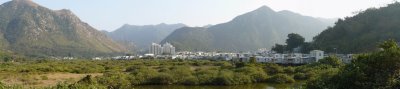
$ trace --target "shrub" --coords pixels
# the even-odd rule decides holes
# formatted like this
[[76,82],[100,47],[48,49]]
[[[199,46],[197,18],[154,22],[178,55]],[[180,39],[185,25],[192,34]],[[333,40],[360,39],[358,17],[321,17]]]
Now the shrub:
[[267,64],[265,68],[265,71],[269,73],[267,74],[274,74],[283,73],[284,71],[284,69],[280,66],[276,64]]
[[170,84],[175,84],[176,83],[176,79],[174,79],[172,75],[164,73],[161,73],[159,74],[155,77],[150,80],[150,83],[153,84],[159,84],[163,85]]
[[146,67],[140,67],[136,68],[130,71],[132,72],[130,73],[132,77],[131,83],[134,85],[148,84],[151,83],[150,80],[158,75],[158,72],[154,69]]
[[296,81],[291,77],[285,74],[277,74],[268,79],[270,81],[268,82],[281,84],[284,83],[292,83]]
[[196,77],[192,76],[188,77],[186,77],[183,82],[180,82],[180,84],[189,85],[199,85],[200,84],[198,79]]
[[103,76],[102,76],[97,80],[99,84],[101,84],[107,86],[108,89],[118,89],[130,87],[131,83],[130,85],[129,79],[130,79],[127,74],[122,73],[118,72],[117,73],[113,72],[107,72],[109,73],[104,73]]
[[307,78],[306,74],[302,73],[297,73],[294,75],[294,79],[299,80],[303,80],[307,79]]
[[289,66],[289,67],[284,68],[284,72],[288,74],[292,74],[295,73],[295,68]]
[[202,69],[204,70],[198,70],[200,71],[196,72],[194,76],[195,76],[197,77],[199,82],[197,83],[202,84],[212,84],[212,83],[217,76],[218,78],[218,71],[216,70],[208,70]]
[[341,61],[340,59],[335,56],[330,56],[328,57],[327,57],[318,61],[319,63],[333,66],[334,67],[339,67],[344,65]]
[[268,75],[264,72],[262,68],[256,67],[244,67],[237,69],[235,72],[244,74],[245,75],[250,77],[252,82],[262,82],[267,80],[268,79]]
[[91,75],[86,75],[86,76],[77,82],[77,83],[82,84],[95,84],[96,81],[95,81]]
[[218,85],[231,85],[235,84],[234,79],[233,81],[234,77],[234,73],[232,71],[226,70],[221,70],[218,75],[218,77],[217,77],[213,80],[213,84]]
[[39,77],[43,80],[48,80],[48,77],[44,75],[43,75]]
[[233,79],[234,80],[234,84],[237,84],[235,85],[240,84],[248,84],[253,82],[253,79],[249,76],[242,73],[235,73],[235,75]]

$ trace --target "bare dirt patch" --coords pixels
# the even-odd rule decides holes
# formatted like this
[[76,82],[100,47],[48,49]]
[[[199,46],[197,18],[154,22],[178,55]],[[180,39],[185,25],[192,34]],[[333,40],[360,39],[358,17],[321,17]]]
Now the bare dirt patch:
[[21,74],[9,75],[5,75],[8,77],[3,77],[3,79],[1,82],[8,85],[19,85],[30,86],[39,87],[54,86],[58,84],[59,83],[65,82],[66,83],[73,83],[78,81],[82,78],[86,76],[86,75],[99,76],[104,75],[101,73],[95,73],[83,74],[65,73],[48,73],[44,74]]

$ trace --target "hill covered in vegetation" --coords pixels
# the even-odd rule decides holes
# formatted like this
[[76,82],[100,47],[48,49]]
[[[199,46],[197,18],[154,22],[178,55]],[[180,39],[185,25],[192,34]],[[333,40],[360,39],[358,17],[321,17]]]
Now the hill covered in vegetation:
[[342,20],[338,20],[334,26],[327,29],[320,34],[314,38],[314,42],[313,42],[317,49],[319,49],[330,52],[338,51],[340,53],[354,53],[367,52],[373,50],[377,50],[377,43],[382,42],[388,39],[395,39],[398,43],[400,40],[400,3],[396,2],[398,3],[390,4],[386,7],[376,8],[371,8],[361,12],[353,17],[348,17]]

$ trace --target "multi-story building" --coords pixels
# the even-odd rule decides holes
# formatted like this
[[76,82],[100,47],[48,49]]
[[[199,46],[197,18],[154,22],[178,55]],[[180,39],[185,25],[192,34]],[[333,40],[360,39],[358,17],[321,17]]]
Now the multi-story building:
[[167,41],[164,45],[163,43],[162,49],[163,47],[162,51],[163,49],[163,54],[170,55],[175,55],[175,47],[169,43]]
[[171,44],[167,42],[168,43],[166,43],[161,46],[161,45],[156,43],[152,43],[151,47],[150,45],[150,51],[149,49],[150,54],[154,54],[155,56],[158,55],[175,55],[175,47]]
[[161,55],[163,51],[161,50],[163,50],[161,45],[160,45],[156,43],[152,43],[151,47],[150,45],[150,51],[149,49],[150,53],[150,54],[159,55]]

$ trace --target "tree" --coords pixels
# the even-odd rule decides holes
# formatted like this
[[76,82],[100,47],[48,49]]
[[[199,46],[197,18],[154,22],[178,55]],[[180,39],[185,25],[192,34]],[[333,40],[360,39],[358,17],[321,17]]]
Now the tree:
[[286,50],[286,45],[276,44],[274,44],[276,45],[272,47],[272,50],[278,53],[284,53]]
[[400,87],[400,78],[399,80],[400,74],[400,49],[397,44],[394,40],[389,40],[379,45],[383,50],[376,52],[365,54],[360,55],[356,58],[352,60],[352,63],[345,66],[340,70],[338,74],[330,78],[321,78],[311,82],[307,84],[307,88],[317,88],[340,89],[364,89],[368,88],[377,89],[396,89]]
[[300,35],[295,33],[290,33],[292,34],[288,34],[288,39],[286,40],[287,48],[286,46],[287,50],[292,51],[294,50],[292,49],[300,46],[304,44],[305,38]]
[[301,46],[301,53],[307,53],[307,54],[312,50],[314,49],[314,45],[313,47],[312,43],[308,42],[306,42],[302,45]]
[[251,56],[249,62],[253,64],[258,62],[256,60],[256,59],[257,58],[253,56],[252,58]]
[[91,75],[86,75],[85,77],[78,81],[78,83],[83,84],[94,84],[96,82]]
[[389,40],[379,45],[379,47],[385,50],[390,50],[390,49],[394,50],[398,50],[399,49],[398,45],[395,40],[391,39],[392,40]]
[[328,57],[327,57],[318,61],[319,63],[324,64],[330,65],[334,67],[339,67],[343,65],[344,65],[340,60],[340,59],[335,56],[330,56]]

